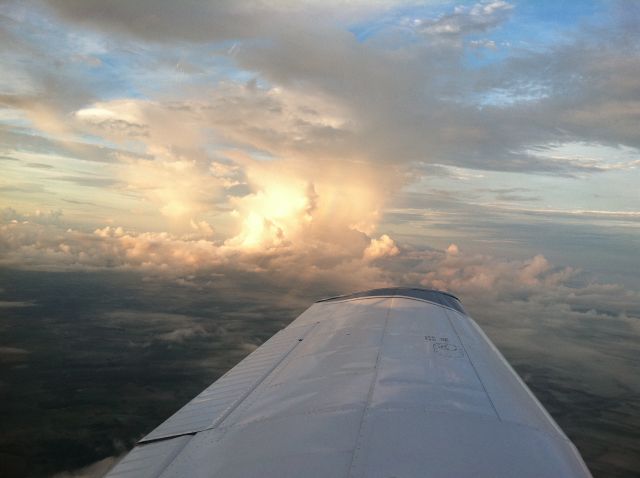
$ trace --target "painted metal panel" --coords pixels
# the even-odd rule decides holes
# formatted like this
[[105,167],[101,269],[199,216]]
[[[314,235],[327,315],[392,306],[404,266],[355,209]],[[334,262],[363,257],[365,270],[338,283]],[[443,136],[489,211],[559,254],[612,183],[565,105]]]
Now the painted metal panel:
[[556,435],[550,435],[533,428],[502,422],[472,414],[459,414],[407,411],[391,411],[373,410],[362,426],[362,440],[356,451],[349,476],[362,478],[417,477],[441,478],[462,477],[516,477],[520,478],[561,477],[582,477],[591,476],[569,442]]
[[304,335],[311,327],[307,326],[286,329],[279,332],[213,384],[141,440],[140,444],[164,438],[202,431],[213,427],[224,418],[263,380],[270,374],[273,370],[300,342]]
[[460,340],[447,317],[445,308],[420,301],[395,299],[387,329],[381,348],[376,381],[370,404],[371,408],[400,408],[405,409],[453,411],[481,414],[495,418],[497,414]]
[[475,322],[468,317],[447,311],[452,323],[465,345],[466,352],[472,361],[477,372],[482,379],[484,386],[494,405],[499,416],[502,421],[511,421],[536,428],[551,434],[557,434],[566,438],[562,431],[489,339]]
[[[287,477],[310,476],[354,477],[537,476],[590,477],[577,451],[471,318],[441,300],[425,300],[413,289],[405,296],[402,289],[385,289],[383,293],[348,296],[317,303],[144,439],[129,456],[155,452],[151,447],[176,440],[176,434],[191,433],[179,449],[171,449],[151,474],[125,474],[120,476],[203,477]],[[433,298],[433,290],[423,297]]]
[[188,476],[195,478],[224,477],[229,478],[254,478],[346,477],[352,457],[353,444],[356,439],[362,414],[361,410],[347,410],[345,411],[292,415],[286,418],[265,420],[199,433],[164,472],[161,478],[180,478]]
[[[299,346],[287,358],[286,362],[256,389],[249,398],[230,415],[224,424],[231,427],[236,423],[245,423],[259,419],[290,416],[307,413],[316,413],[320,411],[364,407],[374,375],[379,346],[383,338],[384,328],[391,306],[390,299],[376,299],[366,303],[352,302],[337,308],[339,312],[318,323]],[[293,328],[297,328],[297,320],[292,323]],[[340,354],[346,361],[340,360]]]
[[183,436],[147,444],[136,447],[108,473],[108,477],[113,478],[154,478],[160,475],[162,472],[182,450],[193,436]]

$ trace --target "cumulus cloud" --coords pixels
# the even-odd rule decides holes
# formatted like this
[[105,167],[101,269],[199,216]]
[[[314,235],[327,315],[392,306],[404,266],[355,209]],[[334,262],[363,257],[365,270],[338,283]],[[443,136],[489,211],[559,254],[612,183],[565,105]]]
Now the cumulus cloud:
[[[599,282],[587,273],[575,268],[555,265],[541,254],[520,260],[468,252],[454,243],[443,250],[406,245],[398,246],[389,236],[371,237],[358,232],[343,242],[311,242],[307,248],[286,242],[272,243],[268,249],[252,249],[215,240],[159,233],[133,233],[120,228],[105,227],[89,234],[67,229],[51,234],[51,227],[28,223],[10,223],[11,235],[18,235],[18,241],[7,241],[3,230],[2,256],[4,265],[16,267],[74,270],[124,270],[141,274],[154,280],[172,281],[179,287],[193,287],[203,292],[230,289],[241,292],[248,284],[288,293],[302,288],[314,297],[370,288],[398,285],[415,286],[449,291],[460,297],[468,311],[485,326],[492,337],[500,344],[507,344],[511,353],[544,357],[547,346],[557,347],[556,358],[564,361],[566,367],[578,366],[581,360],[599,353],[556,336],[557,331],[579,335],[581,330],[596,330],[603,337],[618,341],[621,347],[632,347],[634,343],[620,342],[621,337],[633,337],[640,333],[640,294],[619,284]],[[223,330],[212,331],[209,322],[201,318],[179,314],[118,310],[105,315],[105,320],[130,324],[152,324],[156,334],[135,345],[146,347],[153,342],[179,347],[212,334],[224,334]],[[616,379],[624,380],[624,374],[629,372],[622,363],[616,373]],[[256,347],[252,342],[246,344],[247,350]]]
[[395,243],[388,235],[384,234],[378,239],[372,238],[370,244],[364,251],[364,260],[373,260],[387,256],[395,256],[400,252]]
[[63,215],[62,210],[51,210],[47,211],[37,210],[31,214],[23,214],[10,207],[6,207],[0,210],[0,223],[16,223],[20,222],[27,223],[33,223],[43,225],[58,225]]
[[[332,224],[350,223],[369,233],[390,186],[400,183],[394,171],[381,172],[362,161],[362,156],[345,148],[339,138],[348,136],[347,115],[327,97],[306,95],[277,88],[258,88],[252,84],[229,84],[219,88],[206,100],[187,100],[165,104],[141,100],[103,102],[75,112],[76,126],[88,134],[99,134],[110,140],[124,144],[134,139],[148,153],[148,158],[120,154],[119,181],[123,182],[127,190],[142,195],[166,217],[198,223],[202,214],[222,209],[236,210],[246,229],[264,228],[266,235],[271,231],[276,236],[285,229],[295,229],[322,215],[333,214]],[[217,138],[221,137],[237,146],[212,154],[208,133],[213,130]],[[257,240],[252,237],[246,237],[246,243]],[[246,152],[247,148],[261,153]],[[298,225],[293,224],[299,219],[303,222]]]
[[544,312],[547,307],[559,307],[568,312],[606,317],[621,317],[630,327],[639,326],[637,319],[640,315],[640,294],[617,284],[600,283],[581,270],[566,266],[560,267],[552,264],[542,255],[537,255],[530,259],[514,260],[483,254],[472,254],[451,246],[445,251],[407,251],[404,261],[412,263],[409,271],[403,274],[401,280],[407,284],[419,284],[424,287],[451,291],[463,298],[465,302],[487,314],[498,306],[515,311],[521,306],[530,314],[537,304],[540,310],[531,314],[526,320],[545,320]]
[[458,246],[456,244],[452,243],[447,247],[446,252],[448,254],[454,256],[458,254],[459,254],[460,251]]
[[[226,241],[194,236],[190,233],[177,235],[161,232],[138,233],[110,226],[87,232],[28,223],[11,222],[3,225],[0,234],[0,249],[2,253],[2,265],[12,267],[58,270],[89,269],[114,269],[137,271],[177,278],[186,277],[197,271],[214,276],[221,274],[230,279],[249,273],[290,284],[297,281],[318,282],[335,280],[347,286],[352,280],[359,284],[382,282],[378,268],[368,266],[363,256],[373,240],[362,232],[348,228],[335,230],[339,237],[331,236],[332,231],[326,231],[327,236],[303,230],[289,236],[269,230],[267,235],[262,224],[246,226],[238,235]],[[394,253],[393,241],[387,236],[377,245],[376,254],[380,256]],[[248,233],[260,236],[260,247],[249,241]],[[316,227],[312,224],[304,227]]]
[[403,278],[407,283],[415,282],[425,287],[453,291],[465,295],[476,296],[480,295],[493,297],[494,299],[503,298],[515,299],[520,296],[528,296],[539,291],[551,291],[555,287],[570,283],[571,279],[575,278],[578,272],[570,267],[555,267],[541,254],[525,261],[502,259],[487,255],[465,253],[457,244],[451,244],[442,252],[409,251],[408,254],[415,262],[412,268]]
[[[544,305],[563,304],[571,310],[582,311],[593,309],[599,314],[638,316],[640,296],[620,285],[595,282],[577,268],[555,266],[541,254],[526,260],[511,260],[488,255],[467,253],[454,243],[442,251],[425,248],[399,247],[387,234],[376,238],[351,229],[351,236],[322,242],[312,236],[300,236],[302,242],[271,241],[268,247],[248,248],[242,233],[233,241],[216,240],[163,233],[137,233],[107,226],[92,233],[62,228],[52,235],[51,226],[11,222],[2,226],[2,264],[6,266],[57,269],[115,269],[137,271],[198,283],[223,277],[227,281],[239,280],[245,273],[268,278],[286,287],[302,281],[308,284],[332,285],[333,289],[344,290],[403,284],[451,291],[472,302],[481,303],[490,309],[492,302],[509,304],[534,301]],[[204,331],[182,324],[164,338],[169,341],[183,341]]]

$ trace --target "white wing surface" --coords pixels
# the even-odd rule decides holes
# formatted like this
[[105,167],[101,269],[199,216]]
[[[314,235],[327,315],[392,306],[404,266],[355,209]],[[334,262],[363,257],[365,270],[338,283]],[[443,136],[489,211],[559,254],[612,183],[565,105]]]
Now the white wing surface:
[[111,478],[228,477],[246,478],[315,477],[445,478],[456,477],[591,477],[579,453],[473,320],[467,316],[456,298],[443,292],[396,288],[371,291],[319,301],[139,442],[137,446],[106,476]]

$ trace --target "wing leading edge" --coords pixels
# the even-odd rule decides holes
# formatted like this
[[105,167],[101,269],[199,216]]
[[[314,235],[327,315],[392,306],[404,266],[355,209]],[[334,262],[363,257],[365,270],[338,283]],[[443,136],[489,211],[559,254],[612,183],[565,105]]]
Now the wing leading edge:
[[375,290],[319,301],[148,435],[106,476],[114,478],[225,477],[463,477],[467,476],[508,477],[591,477],[575,448],[455,297],[438,291],[399,288]]

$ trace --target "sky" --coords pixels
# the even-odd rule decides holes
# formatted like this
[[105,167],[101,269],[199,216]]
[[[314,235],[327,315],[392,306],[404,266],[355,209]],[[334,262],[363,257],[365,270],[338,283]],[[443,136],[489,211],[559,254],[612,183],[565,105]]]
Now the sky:
[[295,271],[309,279],[343,277],[345,268],[354,270],[345,287],[416,281],[413,277],[387,275],[379,260],[418,250],[445,250],[452,243],[467,254],[490,254],[502,260],[528,260],[541,254],[555,266],[587,269],[601,280],[638,286],[636,251],[640,200],[636,186],[640,180],[637,22],[640,11],[634,2],[283,2],[137,2],[1,2],[3,68],[0,122],[3,265],[45,268],[129,268],[180,273],[229,266],[244,270]]
[[[633,342],[640,336],[640,131],[640,3],[632,1],[299,1],[184,1],[0,0],[0,220],[0,309],[19,324],[28,317],[45,317],[54,273],[66,284],[117,273],[119,283],[169,292],[182,304],[195,293],[263,306],[288,299],[291,313],[322,296],[391,285],[433,288],[453,292],[524,371],[553,348],[554,366],[579,379],[614,381],[605,394],[626,383],[636,404],[640,383],[629,378],[635,367]],[[212,338],[217,332],[197,322],[210,310],[189,310],[187,325],[175,329],[174,343]],[[27,335],[9,336],[5,323],[0,363],[24,365]],[[99,316],[107,320],[132,316],[131,310],[114,301],[123,291],[114,286]],[[630,453],[595,464],[615,463],[623,470],[640,470]],[[145,300],[139,314],[160,314]],[[241,351],[250,334],[231,347]],[[531,372],[531,382],[547,376]],[[155,329],[157,339],[171,331]]]

